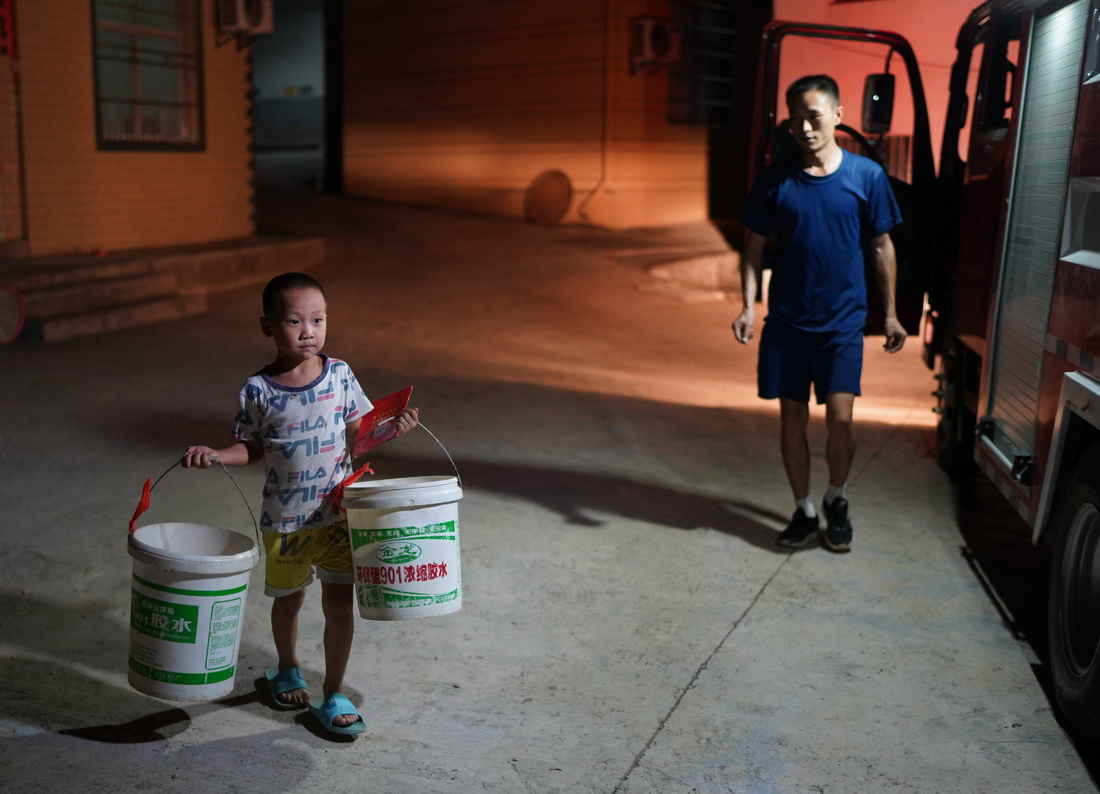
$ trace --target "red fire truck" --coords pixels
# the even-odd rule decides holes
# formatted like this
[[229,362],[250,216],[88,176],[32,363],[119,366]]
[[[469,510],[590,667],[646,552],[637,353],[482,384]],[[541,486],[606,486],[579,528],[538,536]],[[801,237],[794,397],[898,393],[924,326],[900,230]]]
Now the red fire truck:
[[[976,463],[1033,529],[1033,540],[1053,548],[1048,614],[1050,666],[1057,698],[1064,714],[1084,738],[1100,738],[1100,0],[989,0],[974,10],[959,30],[938,174],[932,172],[923,90],[915,58],[902,37],[887,32],[775,22],[765,32],[758,83],[755,171],[775,157],[783,145],[782,123],[777,123],[780,54],[788,36],[843,41],[846,48],[869,43],[888,50],[884,71],[867,76],[861,134],[849,128],[842,144],[877,157],[888,170],[907,221],[894,234],[899,256],[899,317],[912,332],[925,296],[928,308],[923,323],[924,359],[937,375],[938,448],[944,467],[957,476]],[[888,108],[894,101],[889,64],[893,54],[902,58],[914,128],[891,135]],[[868,331],[876,332],[873,310]]]

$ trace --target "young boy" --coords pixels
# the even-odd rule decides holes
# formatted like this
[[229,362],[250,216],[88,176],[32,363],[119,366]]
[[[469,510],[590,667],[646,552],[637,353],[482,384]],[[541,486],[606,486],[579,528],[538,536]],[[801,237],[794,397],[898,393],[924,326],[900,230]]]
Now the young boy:
[[[347,521],[333,502],[332,491],[351,472],[350,458],[361,420],[373,407],[345,362],[322,355],[327,323],[325,292],[316,280],[302,273],[286,273],[271,280],[264,289],[261,331],[275,342],[275,360],[247,380],[241,392],[233,445],[217,450],[204,446],[189,446],[181,461],[184,467],[208,468],[216,462],[241,466],[263,459],[267,470],[260,523],[266,555],[266,594],[274,597],[270,622],[279,663],[265,672],[269,689],[276,708],[293,709],[307,706],[329,732],[354,735],[366,730],[361,715],[341,692],[354,632],[352,559]],[[321,582],[324,629],[325,676],[321,701],[312,701],[302,675],[296,649],[298,618],[308,585],[314,580],[314,566]],[[406,409],[396,419],[399,436],[417,426],[418,409]]]

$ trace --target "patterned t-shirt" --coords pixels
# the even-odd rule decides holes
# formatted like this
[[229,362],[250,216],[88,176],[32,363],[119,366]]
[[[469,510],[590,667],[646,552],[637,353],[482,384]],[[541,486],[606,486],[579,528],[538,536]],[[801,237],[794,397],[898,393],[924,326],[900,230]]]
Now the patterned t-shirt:
[[266,473],[260,527],[264,532],[283,533],[322,527],[335,523],[342,515],[331,499],[331,492],[351,471],[345,425],[365,415],[373,408],[348,365],[343,361],[323,356],[324,364],[321,375],[307,386],[296,388],[284,386],[260,373],[248,378],[240,392],[240,409],[236,421],[235,438],[244,441],[259,441],[263,447]]

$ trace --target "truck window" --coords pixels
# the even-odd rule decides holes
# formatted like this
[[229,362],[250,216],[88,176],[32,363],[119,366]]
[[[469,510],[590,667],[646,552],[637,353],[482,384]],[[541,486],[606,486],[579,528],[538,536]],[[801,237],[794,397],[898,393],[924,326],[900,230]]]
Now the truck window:
[[[984,44],[978,42],[972,50],[969,72],[966,89],[967,107],[974,107],[977,94],[978,83],[984,52]],[[964,125],[958,137],[958,155],[960,160],[965,163],[969,158],[971,127],[971,118],[968,113]]]
[[1090,25],[1086,47],[1086,54],[1084,70],[1084,82],[1089,83],[1100,80],[1100,7],[1092,8]]
[[1100,269],[1100,177],[1074,177],[1069,180],[1062,240],[1061,258],[1078,265]]
[[[967,90],[967,104],[970,110],[970,128],[960,135],[958,145],[960,161],[966,164],[966,181],[971,182],[995,175],[1003,168],[1008,145],[1007,135],[1014,113],[1013,102],[1016,91],[1020,45],[1020,16],[1008,14],[993,19],[986,28],[979,30],[975,38],[970,56]],[[975,67],[978,71],[976,81],[973,74]]]
[[1018,31],[1010,18],[1006,21],[998,22],[993,41],[989,42],[983,47],[982,76],[980,89],[977,101],[980,121],[980,130],[984,132],[1008,128],[1012,117],[1012,102],[1016,85],[1017,65],[1019,58],[1019,42]]
[[[852,152],[872,156],[880,162],[891,177],[902,182],[912,183],[915,111],[912,96],[913,90],[903,61],[884,44],[795,36],[783,39],[781,66],[778,83],[780,90],[776,109],[781,130],[777,138],[777,159],[782,153],[796,151],[785,133],[787,113],[782,89],[801,76],[820,72],[823,64],[829,64],[829,72],[839,84],[844,112],[843,124],[856,135],[844,129],[838,131],[837,140],[841,147]],[[888,72],[896,77],[892,129],[886,134],[871,134],[861,128],[861,108],[865,81],[868,74]]]

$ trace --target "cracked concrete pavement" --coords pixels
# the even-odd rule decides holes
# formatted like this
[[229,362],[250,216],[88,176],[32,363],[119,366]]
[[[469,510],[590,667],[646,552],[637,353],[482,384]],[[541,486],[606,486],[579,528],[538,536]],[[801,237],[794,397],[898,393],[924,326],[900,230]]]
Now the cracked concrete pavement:
[[[1057,722],[1034,672],[1030,648],[1010,633],[965,556],[953,490],[931,456],[930,373],[920,364],[916,340],[894,357],[869,338],[864,395],[856,404],[859,449],[850,489],[856,535],[853,552],[839,557],[813,545],[792,555],[773,545],[792,507],[778,454],[776,408],[754,397],[755,348],[736,345],[729,330],[736,303],[685,299],[652,290],[647,268],[672,250],[713,245],[706,227],[616,232],[580,227],[557,227],[288,193],[261,206],[265,225],[325,238],[328,257],[316,271],[331,294],[328,352],[348,360],[371,396],[412,384],[422,420],[445,445],[463,476],[460,522],[465,607],[453,615],[411,621],[358,621],[347,693],[362,709],[369,731],[352,742],[326,736],[305,713],[273,711],[256,681],[273,658],[260,566],[253,572],[234,692],[216,703],[172,703],[137,694],[126,683],[131,564],[124,531],[146,477],[162,473],[189,443],[221,441],[230,432],[240,380],[267,360],[270,343],[258,333],[258,289],[215,296],[206,316],[54,345],[0,346],[5,553],[0,562],[0,665],[10,693],[0,707],[0,772],[4,791],[304,792],[323,789],[401,792],[963,792],[1095,791],[1089,770]],[[251,532],[247,511],[220,471],[173,471],[155,491],[148,521],[189,521]],[[449,473],[451,465],[429,436],[417,432],[380,450],[372,460],[380,478]],[[303,613],[300,642],[307,679],[322,676],[320,605],[314,590]],[[815,409],[811,425],[817,498],[823,484],[822,415]],[[259,500],[260,471],[233,470],[253,505]]]

